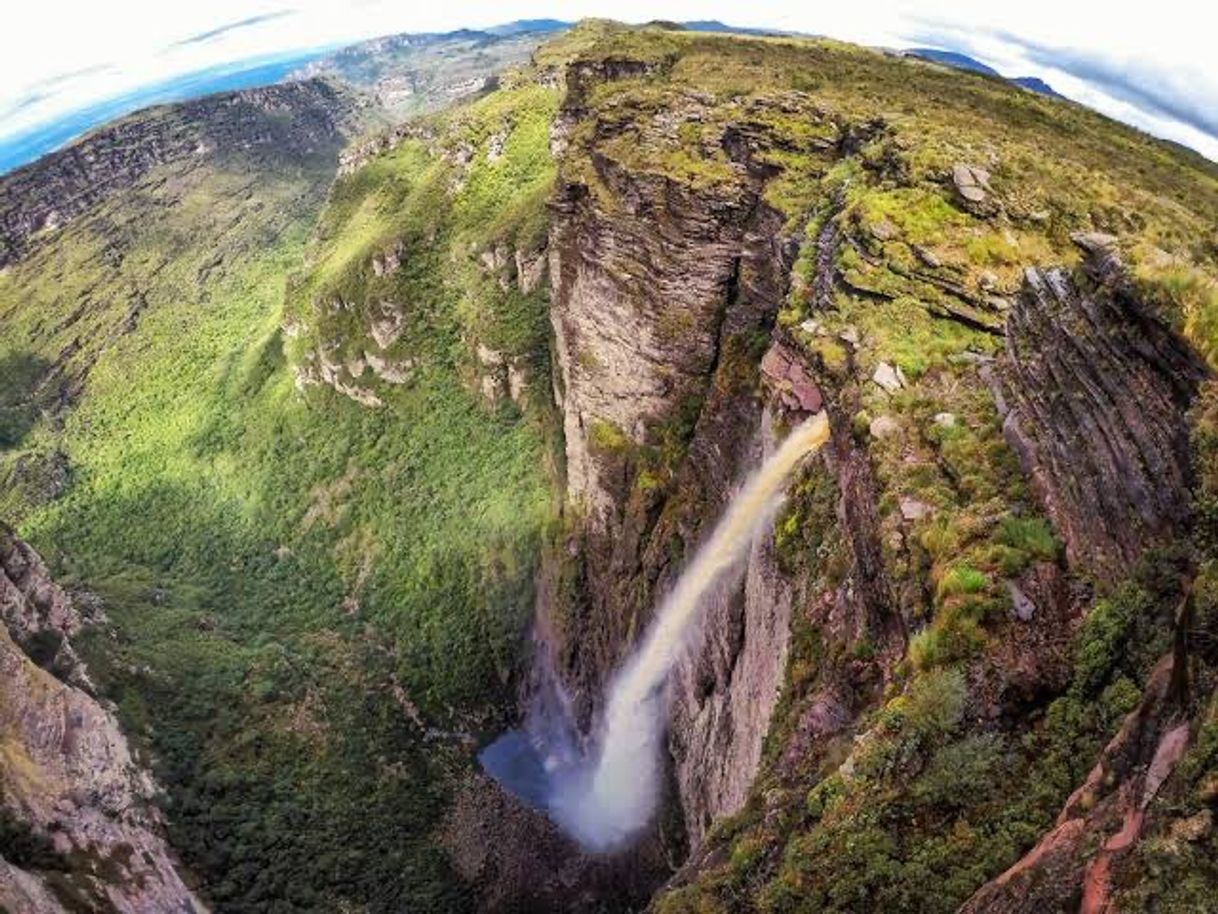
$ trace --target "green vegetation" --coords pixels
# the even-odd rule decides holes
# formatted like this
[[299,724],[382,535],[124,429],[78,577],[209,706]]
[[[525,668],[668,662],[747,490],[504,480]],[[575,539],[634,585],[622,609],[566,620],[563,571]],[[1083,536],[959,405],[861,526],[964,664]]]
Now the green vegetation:
[[19,445],[30,430],[38,416],[39,400],[46,400],[38,392],[38,384],[46,375],[50,365],[45,359],[28,353],[10,352],[0,357],[0,451]]
[[[125,728],[150,749],[163,785],[171,839],[212,903],[224,911],[462,910],[470,900],[433,836],[440,814],[471,760],[466,741],[495,725],[515,682],[541,535],[551,513],[545,409],[490,409],[471,378],[473,338],[546,371],[545,291],[525,295],[484,276],[476,257],[486,247],[537,244],[552,169],[545,142],[557,92],[524,84],[434,121],[437,144],[410,140],[337,183],[313,232],[329,175],[323,162],[268,173],[204,168],[180,174],[171,167],[64,230],[58,241],[0,276],[0,312],[7,313],[4,371],[20,379],[3,405],[8,452],[0,452],[0,473],[43,451],[63,451],[73,470],[70,489],[47,504],[7,490],[0,508],[52,562],[62,582],[100,594],[117,637],[95,632],[82,645],[95,677],[118,704]],[[383,295],[410,309],[402,334],[387,355],[414,360],[409,384],[380,384],[383,409],[362,406],[326,386],[296,390],[295,364],[311,346],[349,358],[369,348],[367,315]],[[79,401],[56,421],[37,421],[27,390],[77,334],[88,344],[67,358],[66,376],[83,379]],[[369,261],[391,244],[402,246],[402,267],[392,276],[375,276]],[[479,150],[463,176],[445,153],[464,142]],[[498,159],[486,154],[494,134],[502,134]],[[91,308],[73,314],[86,289]],[[444,734],[425,743],[423,726]]]
[[[906,655],[884,658],[876,631],[839,636],[813,621],[814,604],[851,578],[855,557],[836,520],[841,496],[830,461],[804,468],[775,527],[779,565],[808,586],[794,617],[786,681],[747,808],[715,830],[707,870],[656,903],[661,912],[949,911],[1038,840],[1139,694],[1150,662],[1167,647],[1180,556],[1152,555],[1153,575],[1098,589],[1059,697],[1030,699],[1025,720],[1007,721],[987,677],[1013,630],[1012,591],[1029,577],[1062,575],[1062,547],[1028,491],[978,367],[1000,351],[1003,316],[1027,263],[1073,263],[1072,230],[1105,230],[1127,238],[1140,289],[1213,361],[1218,348],[1216,169],[1084,110],[1005,85],[826,41],[733,38],[591,22],[538,50],[533,67],[507,74],[495,93],[415,122],[394,147],[330,184],[330,162],[212,163],[159,173],[100,207],[0,276],[0,513],[44,552],[65,584],[100,594],[112,625],[82,642],[91,670],[165,785],[170,837],[218,911],[467,910],[473,902],[436,840],[446,805],[470,767],[470,745],[498,724],[515,691],[540,542],[554,519],[547,288],[525,281],[543,246],[554,177],[548,136],[561,97],[552,80],[572,54],[622,69],[622,77],[572,86],[589,113],[571,132],[561,169],[611,211],[614,167],[663,185],[668,200],[749,209],[757,192],[801,245],[779,323],[805,351],[875,476],[876,531],[894,615],[911,635]],[[689,395],[639,443],[609,421],[592,420],[588,438],[600,457],[632,462],[635,498],[654,508],[670,493],[704,401]],[[1196,414],[1199,544],[1218,542],[1218,423],[1211,389]],[[804,753],[788,751],[811,704],[858,674],[859,718]],[[755,388],[767,332],[728,337],[710,395]],[[963,161],[991,171],[987,210],[969,211],[951,190],[951,167]],[[1208,552],[1198,579],[1197,613],[1218,615],[1218,575]],[[1211,721],[1191,759],[1199,792],[1218,745]],[[496,395],[491,371],[513,370],[527,391]],[[884,365],[905,378],[893,391],[869,380]],[[677,339],[692,329],[677,315],[655,329]],[[812,296],[827,264],[839,280],[826,296]],[[573,589],[577,569],[562,567],[557,587]],[[696,512],[678,496],[662,510]],[[870,436],[880,416],[895,432]],[[669,539],[674,568],[684,541]],[[1199,897],[1184,880],[1175,898]]]
[[[1160,612],[1163,596],[1131,584],[1097,607],[1080,636],[1072,684],[1022,735],[994,728],[978,732],[965,724],[976,701],[959,669],[936,669],[915,676],[904,690],[862,724],[848,764],[819,779],[799,804],[788,781],[763,780],[745,812],[719,829],[713,840],[728,847],[728,864],[704,871],[695,883],[663,897],[660,910],[676,914],[706,911],[782,912],[876,910],[953,911],[980,884],[1009,865],[1050,827],[1063,801],[1085,776],[1102,745],[1140,698],[1139,687],[1171,627]],[[779,794],[790,797],[777,815],[756,813],[762,795],[769,810]],[[1121,636],[1114,635],[1113,617],[1139,620]]]

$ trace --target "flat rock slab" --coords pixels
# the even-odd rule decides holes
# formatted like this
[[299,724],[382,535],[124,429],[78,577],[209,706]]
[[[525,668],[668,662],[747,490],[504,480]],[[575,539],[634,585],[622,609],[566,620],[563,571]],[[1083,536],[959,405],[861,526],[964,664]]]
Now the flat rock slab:
[[761,367],[762,378],[778,395],[782,403],[789,409],[812,413],[820,412],[824,397],[798,353],[780,342],[775,342],[762,358]]

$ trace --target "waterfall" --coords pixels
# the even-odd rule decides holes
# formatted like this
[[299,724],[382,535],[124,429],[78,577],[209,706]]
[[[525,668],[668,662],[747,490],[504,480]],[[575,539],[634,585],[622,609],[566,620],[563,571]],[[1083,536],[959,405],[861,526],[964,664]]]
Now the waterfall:
[[[661,777],[661,746],[668,719],[666,679],[698,633],[703,596],[738,564],[758,530],[772,517],[787,478],[805,456],[819,449],[829,438],[828,418],[822,413],[798,426],[745,483],[663,602],[639,645],[610,680],[600,726],[589,752],[582,756],[570,750],[573,727],[568,717],[532,714],[528,739],[517,733],[507,734],[481,754],[483,766],[517,795],[546,809],[555,821],[590,850],[607,851],[623,846],[648,824],[656,808]],[[531,750],[520,755],[526,741]]]

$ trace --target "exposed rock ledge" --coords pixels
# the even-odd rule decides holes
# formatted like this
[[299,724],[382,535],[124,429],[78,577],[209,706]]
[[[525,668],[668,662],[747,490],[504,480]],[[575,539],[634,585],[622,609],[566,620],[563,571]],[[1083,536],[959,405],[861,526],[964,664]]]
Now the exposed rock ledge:
[[1091,235],[1075,238],[1087,253],[1085,268],[1089,278],[1076,277],[1063,270],[1027,270],[1024,290],[1007,320],[1007,353],[993,376],[1005,437],[1018,456],[1035,492],[1063,536],[1069,559],[1121,571],[1148,547],[1173,538],[1190,515],[1188,426],[1185,414],[1208,370],[1188,346],[1131,295],[1114,251]]
[[51,581],[39,556],[6,528],[0,525],[0,605],[6,625],[0,626],[0,816],[27,825],[32,834],[51,841],[56,862],[52,869],[44,858],[28,859],[10,848],[0,848],[0,909],[17,914],[64,914],[81,910],[142,914],[195,914],[206,910],[185,884],[160,830],[159,816],[150,803],[157,785],[136,763],[114,716],[79,685],[68,684],[34,662],[15,642],[53,635],[60,647],[45,660],[59,673],[66,650],[72,661],[64,671],[70,680],[88,682],[67,638],[80,628],[81,619],[69,597]]

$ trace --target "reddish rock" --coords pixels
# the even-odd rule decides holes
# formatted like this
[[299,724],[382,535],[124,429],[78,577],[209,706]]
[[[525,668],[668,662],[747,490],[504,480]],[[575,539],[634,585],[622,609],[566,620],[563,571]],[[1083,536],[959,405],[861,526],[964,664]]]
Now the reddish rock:
[[813,413],[819,412],[824,404],[821,392],[797,354],[781,342],[777,342],[765,353],[760,366],[764,381],[774,389],[783,405],[790,409]]
[[794,393],[798,400],[800,408],[809,413],[815,413],[820,411],[823,401],[820,390],[806,375],[800,366],[793,365],[789,376]]
[[781,382],[786,376],[791,364],[791,360],[783,346],[779,343],[775,343],[766,353],[763,358],[760,367],[763,374],[769,379],[775,382]]

